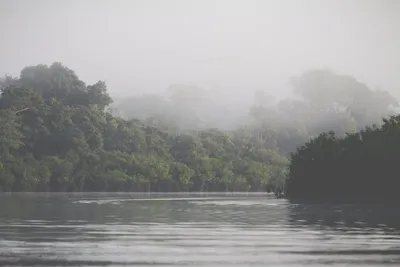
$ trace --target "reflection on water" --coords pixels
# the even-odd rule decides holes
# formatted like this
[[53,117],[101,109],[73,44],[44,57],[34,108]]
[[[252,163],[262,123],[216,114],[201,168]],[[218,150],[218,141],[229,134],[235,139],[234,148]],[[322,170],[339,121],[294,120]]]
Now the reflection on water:
[[261,194],[222,195],[218,194],[198,195],[176,195],[170,194],[148,195],[126,194],[12,194],[0,196],[0,265],[17,266],[147,266],[152,265],[175,266],[319,266],[326,264],[337,266],[400,266],[400,219],[398,206],[391,207],[351,205],[296,205]]

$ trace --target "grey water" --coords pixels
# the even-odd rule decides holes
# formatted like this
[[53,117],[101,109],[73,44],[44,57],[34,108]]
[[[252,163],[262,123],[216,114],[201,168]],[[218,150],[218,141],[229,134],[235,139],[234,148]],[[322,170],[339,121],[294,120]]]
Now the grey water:
[[0,266],[216,266],[356,266],[400,266],[400,205],[298,205],[264,194],[60,194],[46,194],[23,193],[0,195]]

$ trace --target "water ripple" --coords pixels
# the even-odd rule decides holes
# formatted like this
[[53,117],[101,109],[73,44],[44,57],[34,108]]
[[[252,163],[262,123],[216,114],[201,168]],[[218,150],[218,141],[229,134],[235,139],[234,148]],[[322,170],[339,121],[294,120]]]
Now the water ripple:
[[0,198],[0,265],[15,266],[215,266],[317,266],[325,265],[338,266],[392,266],[400,264],[400,231],[396,208],[344,206],[312,206],[292,205],[283,200],[269,199],[258,195],[253,197],[248,195],[237,198],[216,196],[200,198],[187,198],[168,196],[135,199],[122,195],[108,199],[103,193],[96,199],[94,194],[88,200],[83,196],[36,196],[12,195]]

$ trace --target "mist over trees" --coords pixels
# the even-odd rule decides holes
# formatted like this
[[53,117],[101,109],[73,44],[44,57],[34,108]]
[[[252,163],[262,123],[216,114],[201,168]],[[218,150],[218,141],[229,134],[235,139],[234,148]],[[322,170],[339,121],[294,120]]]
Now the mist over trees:
[[[7,191],[254,191],[282,191],[288,160],[274,150],[264,146],[246,130],[241,130],[226,132],[215,129],[204,130],[193,133],[172,133],[135,119],[127,120],[112,115],[106,111],[112,100],[107,91],[106,84],[100,81],[92,85],[87,85],[71,70],[59,63],[55,63],[50,66],[42,65],[25,67],[18,78],[6,77],[1,80],[0,115],[0,191]],[[187,104],[186,108],[195,103],[198,98],[183,98]],[[178,106],[181,116],[191,116],[190,111]],[[172,90],[172,98],[182,98],[182,95]]]
[[249,107],[243,106],[234,106],[229,101],[229,95],[223,99],[212,92],[195,86],[191,86],[180,84],[173,84],[166,89],[163,93],[157,94],[146,94],[128,97],[119,100],[111,106],[122,116],[128,118],[140,119],[151,125],[159,127],[171,132],[185,132],[210,128],[218,128],[222,130],[232,130],[238,128],[245,122],[249,120],[247,112]]
[[333,130],[340,136],[358,131],[369,125],[381,123],[382,118],[395,114],[395,110],[398,106],[397,100],[389,92],[381,90],[372,90],[351,76],[338,74],[330,70],[325,69],[309,70],[298,76],[293,77],[289,80],[292,87],[292,96],[278,101],[264,91],[255,92],[253,105],[235,111],[229,104],[229,94],[224,98],[213,98],[213,93],[194,86],[172,85],[163,94],[143,95],[127,98],[113,106],[125,117],[143,120],[148,124],[172,132],[187,132],[211,128],[219,128],[225,130],[245,128],[262,144],[279,150],[286,155],[295,151],[296,147],[305,143],[309,138],[317,136],[321,133]]
[[[384,91],[374,91],[350,76],[336,74],[328,70],[317,70],[305,72],[301,76],[292,78],[293,97],[277,101],[264,92],[256,92],[253,105],[241,114],[224,110],[224,106],[213,100],[207,92],[199,88],[182,85],[173,85],[162,95],[151,95],[129,98],[110,108],[112,100],[103,81],[88,85],[79,79],[75,72],[59,63],[54,63],[50,66],[40,65],[23,68],[19,77],[4,77],[0,83],[0,124],[0,190],[5,191],[272,191],[280,195],[288,184],[289,194],[293,188],[306,188],[315,182],[315,177],[323,175],[320,167],[313,165],[316,158],[328,164],[326,168],[344,168],[347,161],[333,160],[326,155],[354,160],[360,152],[354,149],[366,138],[379,140],[396,133],[397,117],[393,117],[380,123],[381,117],[390,115],[398,105],[396,99]],[[355,133],[367,125],[374,123],[376,127]],[[359,165],[372,160],[364,156],[358,160]],[[372,153],[377,144],[372,144],[365,152]],[[355,140],[349,149],[345,147],[349,140]],[[334,130],[336,134],[320,134]]]

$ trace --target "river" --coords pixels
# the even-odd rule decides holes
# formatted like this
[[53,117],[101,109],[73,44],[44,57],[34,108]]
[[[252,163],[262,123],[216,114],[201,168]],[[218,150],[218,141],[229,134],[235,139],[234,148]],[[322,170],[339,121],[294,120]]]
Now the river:
[[215,267],[230,266],[339,266],[400,266],[400,206],[348,205],[297,205],[263,194],[103,194],[48,194],[23,193],[0,195],[0,266],[211,266]]

